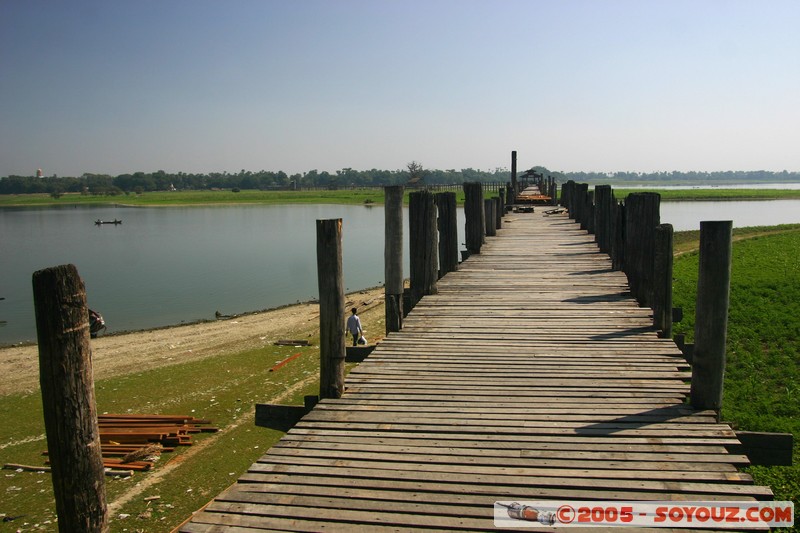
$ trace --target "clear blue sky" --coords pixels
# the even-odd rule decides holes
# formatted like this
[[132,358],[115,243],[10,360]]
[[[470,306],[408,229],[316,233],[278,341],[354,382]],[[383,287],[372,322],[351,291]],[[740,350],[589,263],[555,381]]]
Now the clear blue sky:
[[193,172],[278,170],[399,169],[414,159],[428,168],[450,169],[510,167],[510,150],[518,150],[520,169],[538,165],[563,171],[744,170],[800,170],[800,1],[670,0],[166,0],[88,1],[0,0],[0,175],[31,175],[40,167],[46,175],[75,176],[86,172],[116,174],[139,171]]

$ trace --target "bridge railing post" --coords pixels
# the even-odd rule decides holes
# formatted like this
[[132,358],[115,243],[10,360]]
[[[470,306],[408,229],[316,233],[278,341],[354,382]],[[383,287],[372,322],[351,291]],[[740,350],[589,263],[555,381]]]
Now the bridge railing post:
[[437,210],[434,200],[434,195],[427,191],[417,191],[410,194],[409,203],[410,289],[411,289],[412,309],[424,295],[437,293],[438,267],[438,243]]
[[654,327],[660,332],[659,336],[663,338],[672,338],[672,288],[673,266],[673,226],[669,224],[661,224],[656,227],[654,254],[654,278],[653,305]]
[[84,285],[75,266],[70,264],[46,269],[35,272],[32,279],[39,354],[40,383],[48,452],[52,468],[52,482],[60,531],[104,532],[108,530],[108,514],[92,370],[88,310]]
[[485,232],[486,236],[496,236],[496,216],[495,212],[496,206],[494,199],[489,198],[484,200],[485,226]]
[[727,321],[729,301],[732,250],[732,221],[702,221],[700,225],[700,234],[699,265],[695,325],[695,339],[692,366],[691,394],[690,396],[692,407],[698,410],[712,409],[717,411],[718,417],[722,402],[724,372],[726,360],[725,348],[727,335]]
[[439,247],[439,278],[450,272],[456,271],[458,267],[459,252],[458,247],[457,212],[456,192],[443,192],[435,194],[435,202],[437,207],[438,213]]
[[601,253],[610,253],[611,252],[613,199],[612,190],[611,185],[597,185],[594,191],[595,208],[594,217],[595,220],[594,225],[596,240]]
[[342,264],[342,219],[316,220],[317,240],[317,264],[320,312],[320,398],[340,398],[344,390],[345,336],[344,308],[345,304]]
[[628,277],[632,293],[643,307],[652,307],[653,277],[655,229],[660,223],[660,197],[659,193],[643,192],[629,194],[625,202],[626,227],[625,232],[625,266],[624,270]]
[[479,254],[482,246],[485,241],[485,214],[482,190],[479,183],[464,183],[465,201],[464,207],[465,213],[465,238],[467,251],[471,254]]
[[403,208],[404,186],[385,186],[385,247],[384,251],[385,273],[385,301],[386,333],[402,330],[404,281],[403,270]]

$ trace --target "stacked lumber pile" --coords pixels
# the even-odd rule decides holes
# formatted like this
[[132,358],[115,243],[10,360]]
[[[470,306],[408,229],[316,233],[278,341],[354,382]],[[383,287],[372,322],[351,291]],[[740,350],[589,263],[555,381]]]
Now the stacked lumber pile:
[[191,437],[193,433],[218,431],[209,420],[196,418],[192,416],[174,415],[108,414],[98,416],[98,421],[104,467],[119,470],[146,471],[152,468],[154,461],[163,452],[173,451],[178,446],[188,446],[192,444]]

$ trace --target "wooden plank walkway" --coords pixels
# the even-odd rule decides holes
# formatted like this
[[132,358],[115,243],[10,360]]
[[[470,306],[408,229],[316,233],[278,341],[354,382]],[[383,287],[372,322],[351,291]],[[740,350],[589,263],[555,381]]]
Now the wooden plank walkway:
[[439,283],[439,295],[425,297],[405,320],[403,332],[390,334],[368,358],[348,375],[346,394],[339,400],[324,400],[232,486],[179,530],[188,533],[274,531],[493,531],[493,503],[497,500],[607,499],[624,500],[748,500],[772,498],[770,488],[754,485],[749,475],[736,471],[748,459],[729,450],[739,444],[729,426],[717,423],[713,412],[694,412],[684,403],[691,373],[672,340],[659,339],[651,326],[651,310],[639,308],[628,292],[625,275],[611,270],[610,258],[599,252],[592,238],[564,215],[545,216],[540,213],[507,215],[498,236]]

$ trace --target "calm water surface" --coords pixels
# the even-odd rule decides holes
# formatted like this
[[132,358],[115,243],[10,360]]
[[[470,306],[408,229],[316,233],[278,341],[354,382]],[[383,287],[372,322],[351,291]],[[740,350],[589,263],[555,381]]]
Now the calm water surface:
[[[346,288],[353,291],[383,283],[384,212],[382,206],[303,205],[299,206],[254,206],[159,208],[0,208],[0,273],[0,341],[0,345],[36,340],[31,277],[36,270],[67,263],[75,264],[86,285],[89,305],[103,314],[111,331],[141,329],[213,318],[216,311],[233,315],[317,298],[316,257],[316,219],[343,218],[343,264]],[[676,231],[698,229],[700,220],[733,220],[736,227],[800,222],[800,200],[705,202],[662,202],[662,222],[673,224]],[[111,220],[122,219],[122,225],[94,225],[96,219]],[[459,233],[463,243],[463,210],[459,210]]]
[[[302,206],[260,206],[153,208],[84,208],[0,209],[0,233],[2,240],[0,295],[5,298],[0,304],[0,345],[35,340],[35,322],[32,298],[31,277],[36,270],[67,263],[75,264],[86,286],[89,306],[103,313],[110,331],[148,328],[203,319],[213,319],[216,311],[231,314],[274,307],[317,298],[316,245],[316,219],[343,218],[343,267],[346,287],[351,291],[382,284],[384,214],[383,207],[308,205]],[[122,225],[94,225],[94,219],[110,220],[123,219]]]

